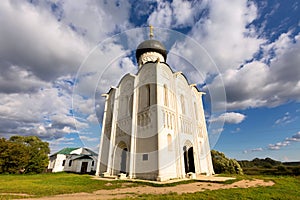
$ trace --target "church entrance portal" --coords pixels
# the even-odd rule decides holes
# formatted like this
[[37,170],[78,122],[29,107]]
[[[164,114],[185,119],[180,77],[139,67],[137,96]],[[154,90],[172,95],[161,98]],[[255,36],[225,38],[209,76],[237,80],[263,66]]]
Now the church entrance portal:
[[191,172],[195,173],[194,157],[193,148],[194,147],[189,147],[188,150],[186,146],[183,147],[184,153],[184,157],[185,173],[187,173]]
[[127,174],[128,172],[128,149],[126,144],[124,143],[126,142],[121,141],[117,146],[115,149],[115,151],[113,161],[114,170],[113,173],[115,175],[117,175],[121,173]]
[[127,157],[127,148],[124,148],[122,151],[121,156],[120,171],[120,173],[126,173],[126,169]]

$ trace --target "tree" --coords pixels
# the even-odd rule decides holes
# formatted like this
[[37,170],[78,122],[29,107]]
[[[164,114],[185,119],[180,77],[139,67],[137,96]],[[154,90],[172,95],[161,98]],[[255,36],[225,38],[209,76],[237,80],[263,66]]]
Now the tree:
[[211,151],[213,165],[215,173],[219,173],[236,174],[243,174],[243,171],[241,167],[238,162],[234,159],[230,159],[226,157],[224,153],[214,150]]
[[45,170],[48,164],[48,154],[50,153],[49,144],[46,142],[44,142],[35,136],[12,136],[8,141],[3,138],[0,139],[0,173],[16,173],[20,172],[31,173],[40,173]]

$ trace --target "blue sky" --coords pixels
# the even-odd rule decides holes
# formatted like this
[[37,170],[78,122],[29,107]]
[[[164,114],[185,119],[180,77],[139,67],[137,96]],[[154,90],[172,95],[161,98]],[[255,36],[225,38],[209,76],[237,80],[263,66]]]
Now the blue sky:
[[[204,100],[208,128],[212,148],[223,152],[229,157],[239,159],[248,159],[269,157],[283,161],[299,161],[300,141],[300,14],[298,1],[279,1],[273,0],[257,1],[235,0],[221,1],[213,0],[193,1],[175,0],[171,1],[155,0],[135,1],[131,0],[117,1],[64,1],[60,0],[50,1],[12,1],[0,2],[0,65],[1,69],[0,80],[0,136],[8,138],[13,135],[36,135],[49,142],[52,154],[64,147],[86,146],[97,151],[99,145],[103,108],[103,98],[99,95],[108,91],[111,86],[116,86],[123,75],[127,73],[135,73],[137,69],[134,54],[135,47],[147,37],[147,25],[152,24],[155,28],[156,39],[163,41],[169,50],[168,62],[174,71],[182,71],[192,83],[197,83],[199,89],[207,93]],[[224,92],[226,98],[218,98]]]

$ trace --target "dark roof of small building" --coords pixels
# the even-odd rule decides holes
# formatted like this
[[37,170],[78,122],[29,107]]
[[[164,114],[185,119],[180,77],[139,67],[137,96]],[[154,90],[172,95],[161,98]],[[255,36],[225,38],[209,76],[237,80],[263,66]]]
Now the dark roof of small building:
[[164,45],[160,42],[156,40],[150,39],[151,40],[146,40],[139,44],[136,51],[136,59],[138,60],[141,55],[146,52],[150,52],[153,51],[162,54],[165,60],[166,60],[167,56],[167,51]]

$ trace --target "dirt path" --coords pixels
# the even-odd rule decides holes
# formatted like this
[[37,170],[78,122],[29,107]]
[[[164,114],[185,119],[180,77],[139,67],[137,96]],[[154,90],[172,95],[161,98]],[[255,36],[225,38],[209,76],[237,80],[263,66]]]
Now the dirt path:
[[[123,198],[128,197],[135,197],[140,194],[165,194],[175,192],[179,194],[186,193],[192,193],[207,190],[227,189],[232,188],[243,188],[263,186],[271,186],[275,183],[271,181],[266,182],[262,180],[256,179],[254,180],[243,180],[230,184],[211,183],[205,182],[197,182],[169,187],[159,187],[143,186],[133,187],[119,188],[111,190],[99,190],[92,193],[79,193],[58,195],[49,197],[35,198],[31,198],[31,200],[53,200],[57,199],[62,200],[79,200],[83,199],[87,200],[104,199]],[[26,200],[30,200],[27,197]]]

